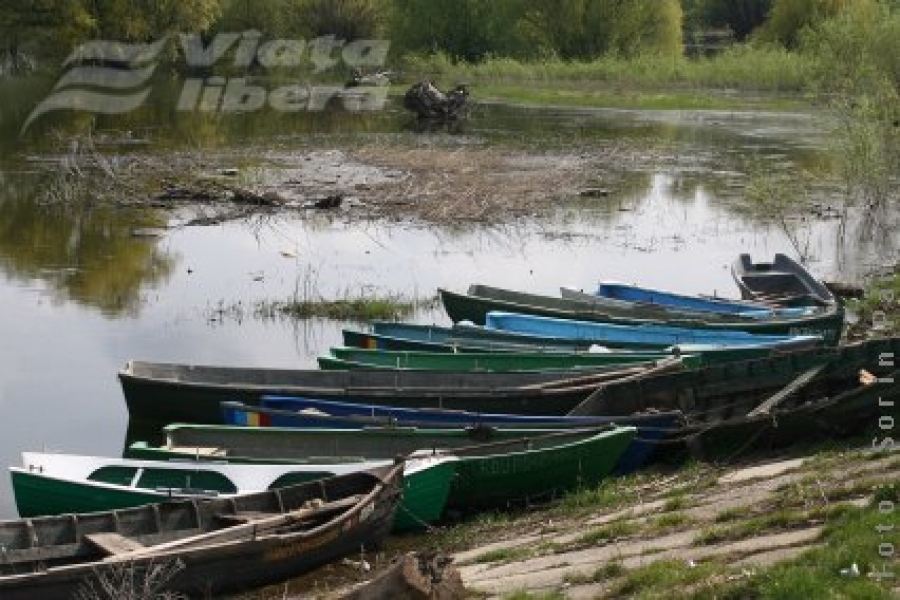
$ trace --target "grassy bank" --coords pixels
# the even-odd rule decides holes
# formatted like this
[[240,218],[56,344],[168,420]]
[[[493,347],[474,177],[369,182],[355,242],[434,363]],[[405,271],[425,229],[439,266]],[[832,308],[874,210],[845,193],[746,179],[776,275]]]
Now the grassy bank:
[[590,61],[566,61],[553,58],[526,62],[508,58],[490,58],[478,63],[454,61],[444,54],[406,56],[400,61],[408,79],[430,77],[446,88],[458,82],[470,83],[476,97],[523,103],[661,109],[752,107],[766,109],[780,109],[810,105],[810,97],[804,92],[809,88],[813,66],[809,58],[802,54],[774,48],[760,48],[744,45],[735,47],[712,58],[691,59],[644,56],[629,59],[603,57]]

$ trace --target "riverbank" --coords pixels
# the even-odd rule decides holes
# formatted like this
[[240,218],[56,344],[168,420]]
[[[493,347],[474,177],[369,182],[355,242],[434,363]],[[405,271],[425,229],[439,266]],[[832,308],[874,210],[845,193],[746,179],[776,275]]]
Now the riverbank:
[[[422,534],[390,538],[381,552],[327,567],[279,589],[278,597],[291,597],[301,590],[318,590],[317,598],[334,598],[348,581],[367,580],[387,566],[392,558],[411,550],[444,552],[452,555],[470,597],[515,599],[610,598],[783,598],[861,597],[889,599],[900,590],[897,580],[877,577],[886,568],[878,546],[889,540],[876,527],[896,522],[895,513],[884,515],[877,507],[900,501],[900,456],[895,452],[873,453],[867,450],[807,448],[727,467],[692,462],[674,471],[659,469],[607,481],[596,489],[566,496],[552,506],[513,513],[490,513],[456,525],[439,527]],[[366,572],[360,559],[375,568]]]

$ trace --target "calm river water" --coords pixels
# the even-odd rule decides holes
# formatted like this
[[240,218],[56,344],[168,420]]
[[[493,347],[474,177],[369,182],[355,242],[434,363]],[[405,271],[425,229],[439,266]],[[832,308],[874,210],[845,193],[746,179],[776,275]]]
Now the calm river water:
[[[129,359],[273,367],[314,367],[316,356],[339,342],[340,329],[353,324],[315,320],[302,322],[257,319],[249,308],[259,301],[284,300],[305,284],[326,298],[371,291],[428,298],[439,286],[462,291],[472,281],[553,294],[561,284],[591,287],[602,277],[692,292],[736,293],[727,268],[740,251],[761,259],[794,249],[781,232],[736,210],[734,189],[723,183],[742,156],[762,156],[786,166],[820,159],[821,123],[802,115],[642,113],[481,106],[467,125],[459,143],[595,145],[622,138],[652,148],[663,146],[680,160],[626,174],[630,185],[607,200],[573,199],[546,217],[483,226],[437,227],[408,222],[357,222],[343,214],[290,214],[261,223],[171,229],[161,238],[134,237],[131,230],[149,217],[120,210],[51,210],[34,201],[47,177],[33,165],[47,154],[52,137],[66,132],[85,115],[56,114],[36,133],[19,136],[22,119],[45,88],[36,84],[29,97],[2,96],[0,176],[0,464],[18,464],[22,450],[42,449],[113,456],[122,452],[128,418],[115,373]],[[147,143],[147,152],[184,147],[239,148],[244,140],[309,143],[309,136],[365,139],[380,135],[415,138],[401,109],[394,106],[368,118],[320,113],[285,121],[268,114],[221,118],[202,135],[183,124],[191,118],[152,107],[126,121],[100,117],[95,123],[95,136],[128,134]],[[805,230],[813,270],[820,275],[855,274],[874,260],[879,246],[835,247],[835,223],[827,222]],[[0,519],[16,516],[7,477],[0,478]],[[437,308],[415,315],[418,322],[448,322]],[[692,156],[713,157],[695,169]]]

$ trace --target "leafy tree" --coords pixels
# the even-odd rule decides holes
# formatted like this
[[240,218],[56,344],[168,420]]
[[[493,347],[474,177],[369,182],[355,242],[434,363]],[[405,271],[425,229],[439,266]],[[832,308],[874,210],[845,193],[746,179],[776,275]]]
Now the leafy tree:
[[156,39],[165,34],[177,32],[193,32],[200,33],[208,30],[221,13],[223,0],[192,0],[188,2],[181,0],[83,0],[97,27],[96,33],[99,38],[129,42],[148,42]]
[[686,28],[691,31],[700,31],[711,28],[727,28],[731,30],[737,40],[743,40],[765,21],[767,15],[772,5],[773,0],[683,0]]
[[[378,36],[388,6],[383,0],[298,0],[295,4],[292,21],[298,25],[295,29],[305,32],[309,37],[332,35],[342,40],[369,39]],[[283,19],[289,15],[282,15]]]
[[765,41],[777,42],[788,48],[796,48],[799,44],[802,33],[805,29],[812,27],[846,10],[869,10],[876,4],[878,0],[774,0],[772,8],[766,21],[759,32],[760,38]]
[[96,21],[81,0],[4,0],[0,5],[0,37],[2,49],[14,57],[22,50],[40,51],[43,55],[68,52],[73,44],[83,40],[96,29]]

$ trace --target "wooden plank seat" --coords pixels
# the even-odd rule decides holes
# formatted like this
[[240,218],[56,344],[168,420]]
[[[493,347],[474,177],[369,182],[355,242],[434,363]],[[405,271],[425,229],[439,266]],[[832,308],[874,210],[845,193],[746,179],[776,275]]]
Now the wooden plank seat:
[[88,534],[83,537],[87,542],[108,556],[112,556],[132,552],[136,550],[144,548],[143,544],[134,540],[113,532]]

